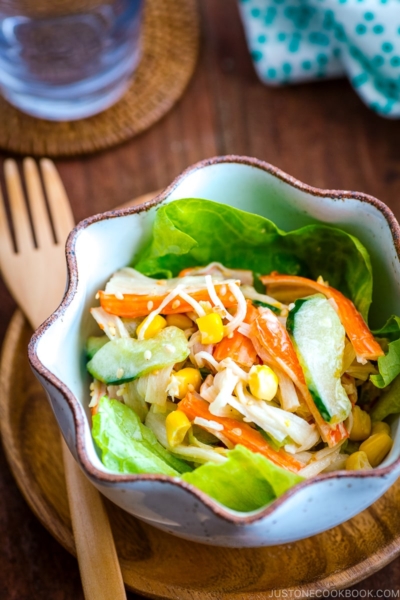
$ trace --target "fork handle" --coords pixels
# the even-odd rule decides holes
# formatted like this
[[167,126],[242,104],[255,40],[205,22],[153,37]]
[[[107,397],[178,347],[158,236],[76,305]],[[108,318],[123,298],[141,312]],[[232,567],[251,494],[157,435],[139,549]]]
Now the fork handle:
[[[85,599],[90,600],[126,600],[126,594],[107,513],[99,493],[96,489],[83,474],[72,456],[63,438],[61,437],[63,456],[69,503],[79,566]],[[95,560],[96,556],[100,556],[100,565]]]

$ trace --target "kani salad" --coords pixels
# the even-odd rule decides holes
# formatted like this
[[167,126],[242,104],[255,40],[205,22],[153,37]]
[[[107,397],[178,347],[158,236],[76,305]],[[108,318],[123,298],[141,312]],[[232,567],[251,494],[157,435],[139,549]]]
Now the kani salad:
[[100,306],[90,309],[103,334],[87,339],[87,368],[92,377],[90,406],[93,417],[93,435],[106,467],[116,472],[162,474],[182,478],[234,510],[252,511],[270,502],[301,481],[327,471],[371,469],[380,465],[392,448],[390,416],[400,412],[400,320],[395,316],[379,331],[372,333],[366,322],[372,291],[371,267],[367,252],[357,239],[340,230],[320,223],[285,234],[267,219],[206,200],[191,199],[176,201],[157,209],[152,238],[135,261],[135,268],[127,267],[116,272],[97,296]]

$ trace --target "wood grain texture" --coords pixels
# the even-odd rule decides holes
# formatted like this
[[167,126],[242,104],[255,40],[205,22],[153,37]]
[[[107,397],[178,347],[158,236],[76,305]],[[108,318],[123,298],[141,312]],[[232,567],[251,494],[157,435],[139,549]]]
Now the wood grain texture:
[[[400,553],[400,481],[373,506],[348,522],[325,533],[294,543],[260,549],[241,549],[215,548],[185,541],[162,532],[134,518],[110,502],[106,502],[125,583],[129,588],[151,597],[190,600],[262,600],[272,597],[274,590],[281,590],[281,594],[297,591],[297,597],[305,597],[312,591],[342,588],[357,582],[385,565]],[[20,489],[42,523],[71,553],[75,551],[67,500],[58,427],[41,386],[30,371],[25,350],[32,331],[18,310],[11,323],[3,349],[0,410],[2,433],[8,459],[16,476]]]
[[[17,165],[13,159],[5,161],[5,177],[12,218],[12,223],[17,245],[17,253],[10,247],[7,253],[0,244],[0,264],[3,276],[9,290],[34,330],[55,310],[63,296],[66,276],[64,247],[69,233],[74,226],[73,214],[64,188],[54,164],[48,159],[41,161],[44,189],[41,189],[39,169],[31,158],[25,158],[24,163],[24,179],[20,178]],[[65,441],[61,439],[62,455],[59,459],[63,467],[72,526],[84,595],[87,600],[126,600],[126,594],[109,520],[100,494],[83,474],[69,450]],[[12,390],[14,376],[8,381],[4,378],[8,370],[5,361],[1,381],[3,399],[12,396],[11,407],[15,406]],[[47,214],[44,191],[48,200],[52,218]],[[30,225],[28,206],[33,223],[34,237]],[[29,193],[24,197],[23,184]],[[26,487],[32,487],[25,477]],[[4,443],[8,447],[7,438],[4,434]],[[8,350],[4,345],[4,357]],[[27,439],[19,434],[18,439]],[[0,422],[5,425],[5,417]],[[2,209],[4,228],[4,209]],[[56,240],[53,239],[53,227]]]
[[[267,88],[258,81],[248,54],[235,0],[201,0],[199,4],[202,18],[202,44],[199,64],[186,92],[174,109],[153,127],[131,141],[112,150],[78,159],[58,160],[57,164],[72,204],[76,221],[95,213],[110,209],[139,195],[167,185],[176,175],[193,162],[218,154],[243,153],[268,161],[309,184],[329,188],[360,190],[376,196],[388,204],[399,219],[400,212],[400,122],[385,120],[376,116],[363,105],[346,80],[319,82],[287,88]],[[0,598],[7,600],[83,600],[77,563],[42,527],[21,496],[6,463],[4,454],[0,451]],[[400,557],[383,569],[352,588],[358,591],[400,590]],[[0,341],[3,337],[16,306],[0,281]],[[131,592],[128,599],[135,600],[142,597]],[[284,581],[285,564],[279,582]],[[223,572],[227,564],[223,562],[219,567]]]

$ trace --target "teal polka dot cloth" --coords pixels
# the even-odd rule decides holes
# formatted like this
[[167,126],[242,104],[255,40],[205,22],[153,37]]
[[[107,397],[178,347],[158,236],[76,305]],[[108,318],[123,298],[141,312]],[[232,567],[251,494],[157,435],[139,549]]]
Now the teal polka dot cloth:
[[371,109],[385,117],[400,118],[400,0],[239,0],[240,8],[251,53],[258,75],[263,82],[272,85],[278,85],[302,82],[318,78],[329,78],[347,75],[356,91]]

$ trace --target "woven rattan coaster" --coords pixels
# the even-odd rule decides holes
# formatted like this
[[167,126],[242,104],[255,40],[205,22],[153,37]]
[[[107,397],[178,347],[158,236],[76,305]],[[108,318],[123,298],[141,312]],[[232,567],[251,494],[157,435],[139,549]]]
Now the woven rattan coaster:
[[0,98],[0,147],[12,152],[56,157],[89,153],[107,148],[127,140],[148,128],[163,116],[181,96],[190,79],[196,65],[199,43],[199,19],[196,0],[146,0],[145,4],[143,56],[134,78],[128,90],[121,100],[103,113],[83,120],[66,122],[56,122],[37,119],[22,113]]

